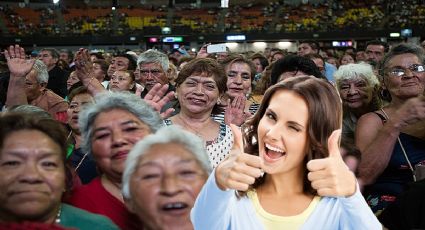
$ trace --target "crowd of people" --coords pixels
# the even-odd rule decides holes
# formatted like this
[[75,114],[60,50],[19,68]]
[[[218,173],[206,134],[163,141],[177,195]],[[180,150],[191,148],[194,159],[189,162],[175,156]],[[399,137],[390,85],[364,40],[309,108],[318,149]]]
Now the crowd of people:
[[38,9],[1,6],[0,13],[9,32],[23,36],[37,34],[44,34],[57,35],[61,34],[76,35],[86,35],[90,34],[101,35],[112,34],[119,35],[142,32],[149,33],[161,33],[160,27],[168,26],[181,33],[204,33],[243,32],[256,33],[268,31],[277,32],[304,32],[309,31],[322,32],[340,30],[374,30],[386,28],[405,28],[415,26],[423,26],[425,15],[425,6],[419,1],[391,1],[391,2],[375,0],[376,1],[356,1],[356,5],[349,1],[333,1],[332,5],[325,1],[319,3],[294,5],[278,1],[263,3],[232,5],[227,10],[216,7],[203,8],[185,7],[176,6],[170,10],[164,6],[141,7],[127,6],[122,6],[113,11],[109,8],[103,7],[87,7],[83,9],[69,6],[60,10],[54,9],[50,7]]
[[184,46],[166,53],[159,50],[131,51],[116,54],[93,52],[84,48],[74,51],[64,49],[44,48],[31,58],[20,45],[11,45],[4,52],[7,69],[0,76],[0,229],[16,226],[25,229],[234,229],[341,229],[424,229],[423,219],[425,146],[425,44],[402,43],[391,46],[380,40],[369,41],[364,50],[348,50],[338,58],[322,50],[318,43],[312,40],[300,42],[296,54],[277,49],[266,49],[262,52],[233,52],[207,53],[208,45],[204,45],[197,53],[185,51]]

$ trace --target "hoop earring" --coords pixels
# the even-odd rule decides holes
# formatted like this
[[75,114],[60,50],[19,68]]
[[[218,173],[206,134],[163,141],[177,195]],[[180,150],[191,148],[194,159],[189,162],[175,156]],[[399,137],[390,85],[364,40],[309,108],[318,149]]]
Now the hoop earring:
[[382,99],[383,100],[390,102],[391,100],[392,99],[390,94],[388,90],[386,89],[381,89],[380,94],[380,96]]

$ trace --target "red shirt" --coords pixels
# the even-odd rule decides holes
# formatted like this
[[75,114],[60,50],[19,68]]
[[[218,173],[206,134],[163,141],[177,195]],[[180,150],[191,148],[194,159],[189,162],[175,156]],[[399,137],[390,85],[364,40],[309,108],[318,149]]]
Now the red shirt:
[[111,194],[105,189],[101,183],[100,177],[97,177],[88,184],[80,186],[73,191],[67,203],[90,212],[97,214],[103,215],[109,218],[117,225],[122,229],[126,230],[137,229],[143,229],[141,222],[138,220],[137,216],[128,211],[123,203],[118,199]]

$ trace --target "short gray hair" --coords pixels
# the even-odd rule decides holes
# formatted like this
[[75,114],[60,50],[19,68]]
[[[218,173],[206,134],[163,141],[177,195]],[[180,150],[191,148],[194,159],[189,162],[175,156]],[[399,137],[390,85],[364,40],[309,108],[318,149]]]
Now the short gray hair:
[[169,65],[169,61],[168,56],[161,52],[151,49],[148,50],[140,54],[137,61],[137,65],[148,63],[158,63],[161,65],[164,72],[168,71]]
[[416,55],[421,63],[422,64],[424,64],[425,59],[425,55],[424,50],[423,48],[415,44],[409,43],[401,43],[394,47],[390,49],[390,50],[384,57],[380,63],[379,68],[379,73],[382,79],[384,79],[385,73],[385,71],[388,66],[389,61],[394,57],[398,55],[405,54],[411,54]]
[[360,63],[356,64],[349,64],[340,66],[338,70],[334,73],[334,78],[336,79],[336,83],[339,90],[340,89],[342,81],[357,78],[361,78],[365,79],[370,87],[375,87],[380,85],[379,79],[377,77],[374,73],[371,65],[364,63]]
[[126,160],[123,176],[122,183],[123,181],[122,191],[124,198],[129,199],[131,198],[130,189],[130,179],[136,170],[139,163],[140,159],[153,145],[158,144],[162,144],[175,143],[180,144],[191,153],[192,153],[195,158],[207,175],[209,175],[212,170],[208,155],[205,149],[203,140],[202,140],[196,135],[182,129],[177,126],[172,125],[161,128],[156,134],[149,135],[137,143],[130,152]]
[[40,52],[45,51],[49,52],[52,57],[58,59],[59,59],[59,53],[57,49],[48,47],[49,48],[44,48],[40,50]]
[[93,127],[92,125],[97,117],[100,113],[110,111],[114,109],[119,109],[130,112],[137,117],[150,128],[152,132],[155,132],[163,126],[163,122],[159,115],[159,113],[153,110],[146,102],[136,95],[128,92],[104,92],[95,96],[95,104],[90,105],[89,107],[85,107],[79,114],[79,125],[83,140],[82,147],[84,152],[92,153],[91,143],[93,135]]
[[49,78],[48,69],[47,71],[47,66],[40,60],[36,59],[34,64],[32,68],[35,70],[36,70],[37,74],[36,79],[39,84],[44,83],[48,83]]

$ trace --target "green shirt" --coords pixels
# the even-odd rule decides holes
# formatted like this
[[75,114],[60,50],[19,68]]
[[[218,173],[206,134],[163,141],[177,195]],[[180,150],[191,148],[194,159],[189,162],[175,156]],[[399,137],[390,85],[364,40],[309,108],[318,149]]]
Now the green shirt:
[[119,230],[119,228],[108,218],[104,216],[96,214],[91,213],[86,211],[66,204],[62,204],[61,208],[60,221],[60,225],[65,227],[76,228],[82,230],[93,230],[97,229],[106,230]]

